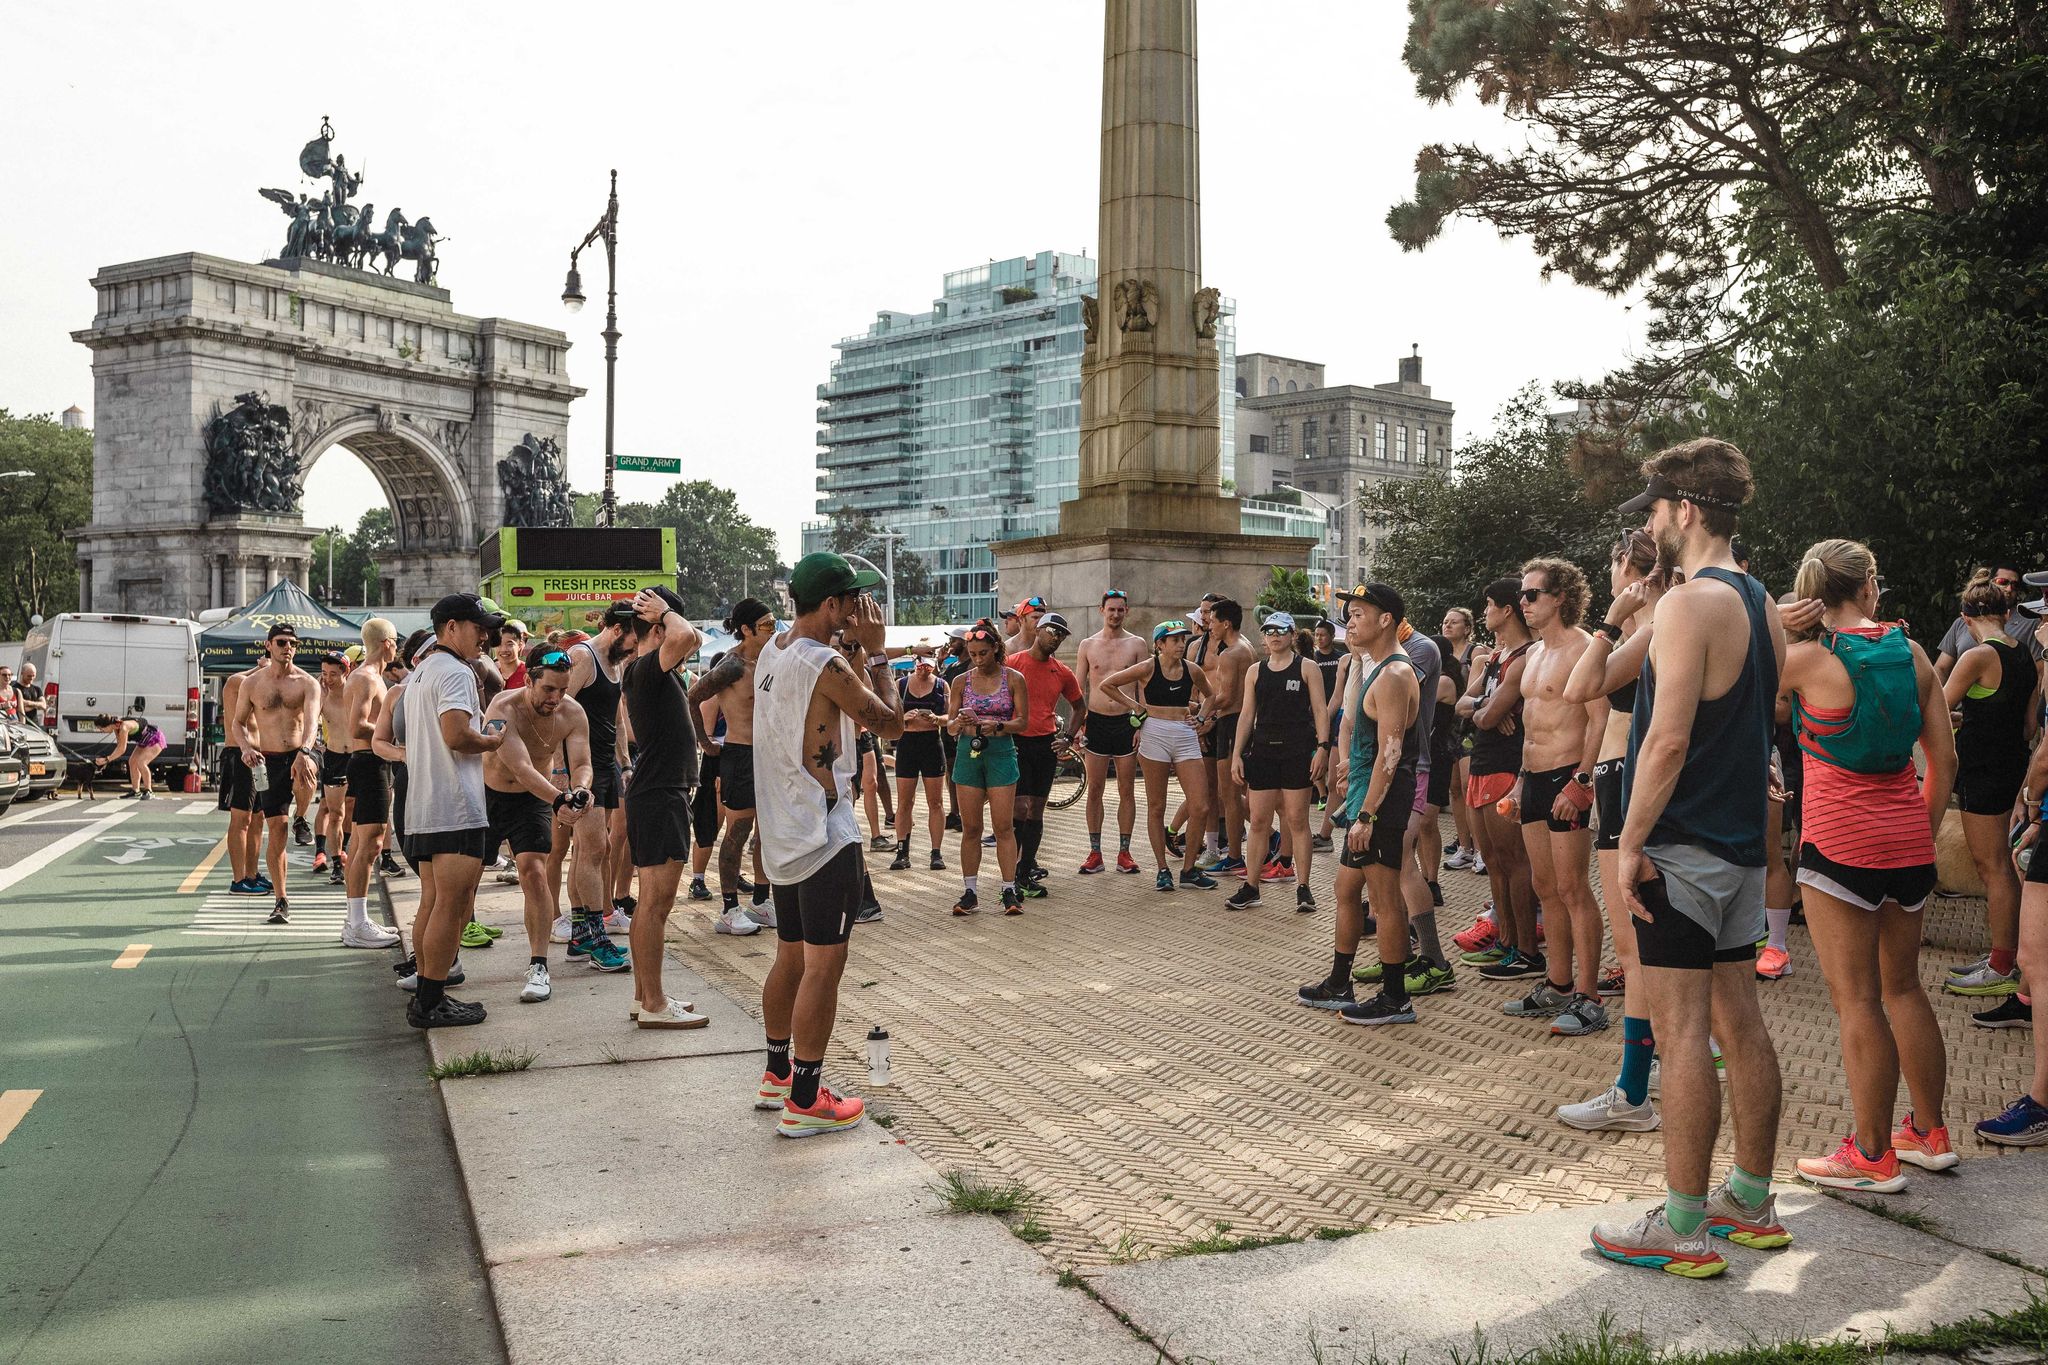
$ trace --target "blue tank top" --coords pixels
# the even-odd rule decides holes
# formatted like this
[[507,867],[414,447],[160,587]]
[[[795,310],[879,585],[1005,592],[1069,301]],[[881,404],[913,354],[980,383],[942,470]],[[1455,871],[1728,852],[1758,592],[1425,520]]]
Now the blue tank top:
[[[1778,662],[1770,639],[1763,586],[1752,576],[1709,567],[1694,576],[1730,584],[1742,598],[1750,626],[1749,649],[1740,673],[1723,696],[1699,702],[1690,731],[1685,759],[1669,802],[1646,841],[1649,845],[1682,844],[1699,846],[1738,866],[1764,866],[1768,773],[1778,682]],[[1654,666],[1646,659],[1629,731],[1623,805],[1625,815],[1639,767],[1639,750],[1654,718],[1657,687]]]

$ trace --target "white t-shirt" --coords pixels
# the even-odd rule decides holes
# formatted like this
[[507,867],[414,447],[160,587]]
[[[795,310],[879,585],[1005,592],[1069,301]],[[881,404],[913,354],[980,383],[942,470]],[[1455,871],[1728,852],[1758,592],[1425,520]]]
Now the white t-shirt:
[[480,722],[483,709],[473,670],[448,651],[437,648],[426,655],[410,676],[400,703],[406,738],[408,786],[406,806],[407,833],[426,834],[485,828],[487,824],[482,754],[456,754],[441,740],[439,715],[460,710]]
[[828,804],[827,793],[804,764],[805,724],[818,676],[831,661],[840,657],[828,644],[806,638],[784,637],[770,642],[756,661],[753,755],[756,807],[764,871],[773,885],[792,886],[812,876],[847,845],[861,842],[850,792],[855,766],[855,730],[851,719],[841,715],[837,756],[832,766],[837,798]]

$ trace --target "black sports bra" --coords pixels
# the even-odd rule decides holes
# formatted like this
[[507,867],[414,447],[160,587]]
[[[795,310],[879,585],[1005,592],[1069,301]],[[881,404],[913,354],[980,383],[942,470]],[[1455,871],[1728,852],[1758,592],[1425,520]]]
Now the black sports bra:
[[1618,687],[1607,695],[1611,710],[1626,714],[1632,714],[1634,707],[1640,677]]
[[1192,696],[1192,675],[1184,664],[1182,677],[1177,682],[1167,678],[1156,658],[1152,673],[1143,686],[1143,699],[1148,706],[1189,708]]

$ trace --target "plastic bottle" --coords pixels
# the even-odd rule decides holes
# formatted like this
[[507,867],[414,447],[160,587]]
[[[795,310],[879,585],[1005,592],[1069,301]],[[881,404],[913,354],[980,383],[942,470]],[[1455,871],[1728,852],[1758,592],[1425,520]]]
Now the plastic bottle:
[[889,1051],[889,1033],[876,1024],[867,1036],[867,1051],[870,1074],[869,1083],[871,1087],[887,1087],[891,1082]]

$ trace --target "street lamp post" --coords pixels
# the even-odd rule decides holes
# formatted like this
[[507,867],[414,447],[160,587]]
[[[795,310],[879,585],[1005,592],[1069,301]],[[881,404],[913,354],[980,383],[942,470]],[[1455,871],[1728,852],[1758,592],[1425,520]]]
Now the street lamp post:
[[611,172],[611,189],[605,214],[572,252],[562,300],[571,313],[579,311],[585,302],[578,267],[580,252],[596,241],[602,241],[606,251],[608,273],[606,326],[604,331],[606,374],[604,472],[604,489],[596,520],[599,526],[613,526],[616,507],[614,482],[615,466],[614,442],[615,370],[619,335],[616,316],[616,260],[618,201],[616,189],[617,172],[614,168]]
[[326,600],[331,604],[334,600],[333,574],[334,556],[334,544],[341,530],[338,526],[328,528],[327,537]]
[[875,532],[873,538],[883,542],[885,550],[885,562],[884,579],[886,587],[885,615],[888,626],[897,624],[895,614],[894,543],[908,538],[906,533],[890,531]]

